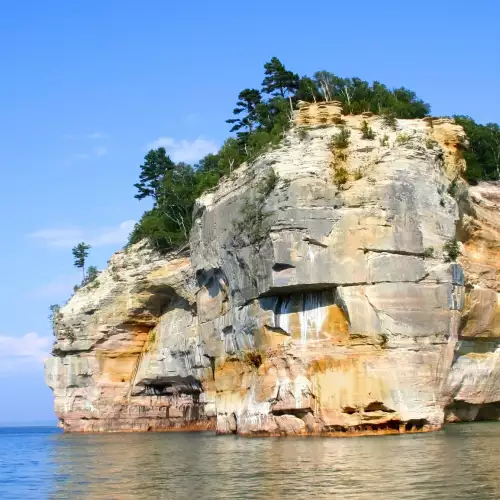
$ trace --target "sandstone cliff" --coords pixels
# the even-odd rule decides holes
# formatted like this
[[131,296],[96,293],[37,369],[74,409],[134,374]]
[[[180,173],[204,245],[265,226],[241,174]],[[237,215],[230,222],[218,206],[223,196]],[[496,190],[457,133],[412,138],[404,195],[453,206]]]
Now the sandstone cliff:
[[[278,148],[243,166],[197,201],[189,254],[159,256],[142,243],[114,255],[96,286],[88,285],[77,292],[55,317],[56,344],[46,367],[46,380],[54,391],[56,414],[67,431],[159,430],[216,428],[218,432],[250,435],[330,434],[407,432],[440,428],[445,420],[496,418],[500,402],[500,371],[498,362],[500,267],[500,186],[492,183],[469,187],[458,178],[465,167],[461,152],[467,140],[461,128],[447,119],[398,120],[395,131],[376,116],[341,116],[337,103],[301,105],[295,125]],[[462,242],[459,263],[448,262],[443,247],[456,236]],[[331,139],[344,127],[351,132],[347,148]],[[365,140],[360,128],[365,119],[377,137]]]

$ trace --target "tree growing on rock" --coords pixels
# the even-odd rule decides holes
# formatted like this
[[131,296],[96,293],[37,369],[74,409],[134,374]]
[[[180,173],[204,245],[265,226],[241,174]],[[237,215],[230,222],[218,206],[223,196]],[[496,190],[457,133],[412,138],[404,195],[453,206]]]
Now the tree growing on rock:
[[136,199],[143,199],[147,197],[152,197],[155,204],[158,202],[160,192],[162,185],[162,180],[166,173],[175,168],[175,164],[167,154],[164,146],[159,148],[150,150],[146,155],[144,159],[144,163],[140,166],[141,172],[139,178],[139,182],[133,185],[137,188],[138,192],[135,196]]
[[88,267],[84,282],[85,285],[94,282],[97,278],[99,274],[99,269],[95,266],[92,265]]
[[[230,132],[239,131],[245,128],[247,133],[251,134],[256,126],[258,121],[258,116],[257,109],[262,100],[260,92],[255,89],[249,89],[247,88],[240,92],[236,106],[233,111],[233,115],[241,115],[242,113],[246,113],[242,118],[232,118],[225,121],[233,125]],[[245,133],[239,133],[239,136],[243,135]]]
[[300,79],[298,75],[290,71],[288,71],[278,58],[274,57],[264,65],[265,71],[265,77],[262,83],[262,92],[268,94],[285,98],[295,93],[299,88]]
[[74,266],[82,270],[82,283],[85,279],[85,263],[87,258],[89,254],[89,251],[92,247],[84,242],[80,242],[72,249],[72,253],[74,258]]

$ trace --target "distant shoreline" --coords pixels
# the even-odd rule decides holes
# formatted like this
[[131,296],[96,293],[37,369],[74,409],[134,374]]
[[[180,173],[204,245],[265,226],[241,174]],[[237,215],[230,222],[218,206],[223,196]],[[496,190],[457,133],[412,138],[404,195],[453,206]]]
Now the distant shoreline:
[[37,428],[35,427],[42,428],[40,427],[47,428],[57,428],[57,422],[42,422],[26,423],[6,422],[4,423],[0,423],[0,429],[5,428]]

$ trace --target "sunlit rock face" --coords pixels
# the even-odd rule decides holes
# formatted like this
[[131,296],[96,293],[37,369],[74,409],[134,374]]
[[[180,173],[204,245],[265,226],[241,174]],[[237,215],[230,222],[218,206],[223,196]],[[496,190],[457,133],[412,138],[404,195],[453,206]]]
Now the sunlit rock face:
[[[395,131],[374,116],[341,116],[336,103],[302,105],[297,114],[297,122],[278,148],[262,155],[251,164],[242,166],[196,203],[189,255],[158,256],[143,244],[114,255],[95,288],[83,287],[61,310],[55,325],[57,341],[46,367],[47,382],[54,390],[57,414],[66,431],[216,429],[219,434],[264,435],[322,434],[329,435],[412,432],[438,429],[449,415],[472,414],[471,405],[489,405],[496,403],[495,365],[480,356],[495,356],[497,270],[493,256],[486,274],[476,272],[478,249],[491,256],[496,249],[490,222],[496,214],[481,215],[473,190],[493,204],[495,195],[466,188],[459,180],[462,195],[453,195],[450,186],[464,167],[461,152],[465,142],[462,129],[449,120],[399,120]],[[460,263],[446,262],[443,246],[457,235],[464,244]],[[332,144],[332,138],[344,125],[350,132],[349,145],[340,152]],[[260,212],[261,227],[252,226],[243,216],[251,210]],[[365,119],[376,134],[375,140],[364,139],[360,128]],[[478,353],[478,334],[489,338],[482,351]],[[343,182],[338,181],[339,168],[345,169]]]
[[106,270],[98,276],[98,285],[88,285],[79,290],[60,311],[55,322],[56,340],[52,357],[46,362],[46,381],[54,391],[56,413],[66,431],[136,431],[213,428],[215,414],[208,388],[211,376],[210,361],[201,354],[197,333],[197,323],[194,301],[196,288],[188,257],[161,257],[139,243],[127,251],[114,254]]
[[460,231],[464,242],[463,253],[460,261],[464,268],[466,280],[466,293],[454,363],[448,378],[446,394],[448,403],[446,415],[448,421],[495,420],[500,419],[500,225],[500,183],[490,182],[470,187],[462,197],[460,204],[464,213],[461,219]]

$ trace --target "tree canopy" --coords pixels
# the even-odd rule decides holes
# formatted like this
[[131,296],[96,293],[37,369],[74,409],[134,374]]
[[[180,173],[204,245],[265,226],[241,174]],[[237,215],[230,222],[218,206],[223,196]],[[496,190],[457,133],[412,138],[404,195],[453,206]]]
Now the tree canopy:
[[74,258],[74,266],[78,268],[82,269],[82,280],[85,276],[85,263],[87,258],[89,254],[89,251],[92,247],[84,242],[80,242],[72,249],[72,253]]
[[[188,239],[192,223],[192,212],[196,198],[216,185],[222,177],[228,175],[245,161],[252,161],[258,154],[280,142],[291,123],[293,111],[299,100],[310,102],[337,100],[342,102],[344,114],[358,114],[368,111],[385,116],[387,122],[395,122],[396,118],[422,118],[430,113],[430,105],[417,96],[415,92],[405,87],[391,89],[377,81],[370,83],[357,77],[344,78],[324,70],[316,72],[312,77],[299,75],[287,69],[278,58],[274,57],[264,64],[264,76],[261,89],[245,88],[239,94],[231,117],[227,121],[235,135],[225,141],[218,153],[207,155],[194,166],[174,162],[161,147],[148,152],[140,169],[139,181],[134,185],[137,190],[135,197],[140,200],[147,198],[152,200],[152,208],[146,211],[130,235],[129,243],[134,243],[146,237],[156,249],[164,251],[182,246]],[[470,149],[464,152],[469,167],[466,176],[470,183],[482,179],[500,179],[500,130],[497,124],[479,125],[467,116],[455,116],[456,121],[463,126],[470,139]]]
[[475,183],[481,180],[500,180],[500,128],[498,124],[490,123],[483,125],[478,124],[471,118],[467,116],[455,115],[454,120],[463,127],[469,139],[469,146],[464,152],[464,156],[467,163],[466,177],[469,182]]
[[262,83],[262,93],[269,94],[275,96],[279,96],[282,98],[295,94],[299,87],[299,76],[291,71],[288,71],[278,58],[274,57],[264,65],[265,73],[265,77]]

